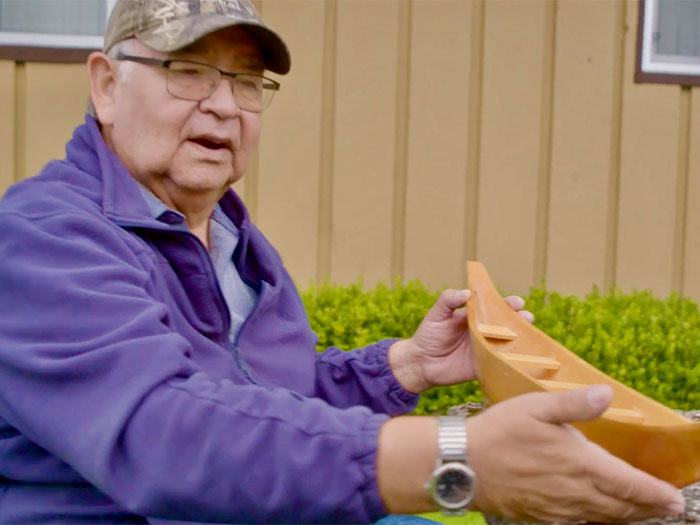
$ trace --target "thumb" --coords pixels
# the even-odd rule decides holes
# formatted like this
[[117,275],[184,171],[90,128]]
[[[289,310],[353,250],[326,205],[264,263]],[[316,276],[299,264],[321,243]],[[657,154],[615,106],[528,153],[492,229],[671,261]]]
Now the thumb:
[[469,290],[464,290],[446,289],[441,294],[433,306],[428,313],[427,318],[432,321],[441,321],[451,317],[455,309],[463,307],[472,294]]
[[589,388],[584,388],[561,393],[552,394],[547,396],[547,401],[539,404],[536,411],[533,415],[541,421],[555,424],[559,424],[590,420],[599,416],[605,411],[612,401],[612,389],[607,385],[596,385]]

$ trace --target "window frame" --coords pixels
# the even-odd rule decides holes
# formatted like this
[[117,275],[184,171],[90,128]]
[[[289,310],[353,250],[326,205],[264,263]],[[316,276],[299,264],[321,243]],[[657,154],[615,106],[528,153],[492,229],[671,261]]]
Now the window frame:
[[[43,62],[76,63],[84,62],[91,52],[102,49],[104,37],[102,36],[71,34],[51,34],[22,32],[0,31],[0,60],[10,60],[22,62]],[[105,0],[108,16],[117,0]]]
[[[635,83],[650,83],[671,84],[685,86],[700,86],[700,65],[697,73],[665,71],[649,71],[649,67],[653,65],[650,57],[651,53],[652,24],[655,5],[658,5],[658,0],[639,0],[639,7],[637,29],[636,64],[634,79]],[[662,70],[664,63],[656,60]],[[671,63],[666,63],[668,67],[672,68]]]

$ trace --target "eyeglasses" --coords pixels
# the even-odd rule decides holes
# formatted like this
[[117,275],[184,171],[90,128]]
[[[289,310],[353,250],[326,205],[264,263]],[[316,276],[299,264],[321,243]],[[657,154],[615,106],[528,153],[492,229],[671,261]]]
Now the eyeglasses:
[[270,103],[275,93],[280,87],[279,83],[261,75],[249,73],[226,72],[209,65],[190,61],[178,60],[163,60],[147,57],[142,57],[120,54],[116,59],[163,67],[167,69],[166,84],[167,90],[173,97],[194,101],[200,101],[210,96],[217,88],[223,76],[230,78],[233,95],[240,108],[252,112],[262,112]]

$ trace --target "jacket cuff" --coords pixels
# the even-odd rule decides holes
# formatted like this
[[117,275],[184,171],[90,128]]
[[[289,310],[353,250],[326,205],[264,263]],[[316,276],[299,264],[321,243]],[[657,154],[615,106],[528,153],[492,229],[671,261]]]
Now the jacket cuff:
[[357,462],[361,467],[365,475],[366,483],[357,489],[361,495],[371,522],[374,522],[387,515],[388,513],[380,496],[377,479],[377,457],[379,438],[379,434],[381,427],[388,419],[387,415],[373,414],[366,422],[361,431],[365,445],[363,448],[366,452],[358,454]]
[[395,338],[393,339],[386,339],[379,341],[376,345],[377,350],[374,354],[377,359],[377,364],[381,371],[378,377],[383,381],[387,390],[389,399],[391,399],[395,405],[405,407],[402,411],[390,415],[395,415],[412,411],[417,405],[420,398],[420,394],[415,394],[404,389],[394,375],[388,361],[388,351],[391,346],[401,339]]

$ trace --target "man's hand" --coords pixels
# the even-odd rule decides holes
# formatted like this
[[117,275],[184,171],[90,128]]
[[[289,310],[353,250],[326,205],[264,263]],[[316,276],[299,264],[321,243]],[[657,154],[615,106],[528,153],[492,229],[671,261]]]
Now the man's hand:
[[[411,338],[397,342],[389,349],[389,362],[396,378],[406,390],[415,393],[420,393],[433,386],[455,384],[475,379],[465,304],[470,295],[470,291],[448,289],[442,293]],[[521,297],[510,296],[505,298],[506,302],[525,319],[532,323],[534,317],[531,313],[522,309],[525,303]]]
[[512,518],[554,522],[568,522],[580,520],[599,522],[641,520],[660,515],[677,515],[683,512],[684,501],[679,491],[671,485],[634,468],[588,440],[568,423],[593,419],[606,409],[613,397],[610,387],[600,386],[558,394],[544,393],[528,394],[503,402],[468,420],[468,459],[477,476],[477,492],[474,501],[479,510]]

